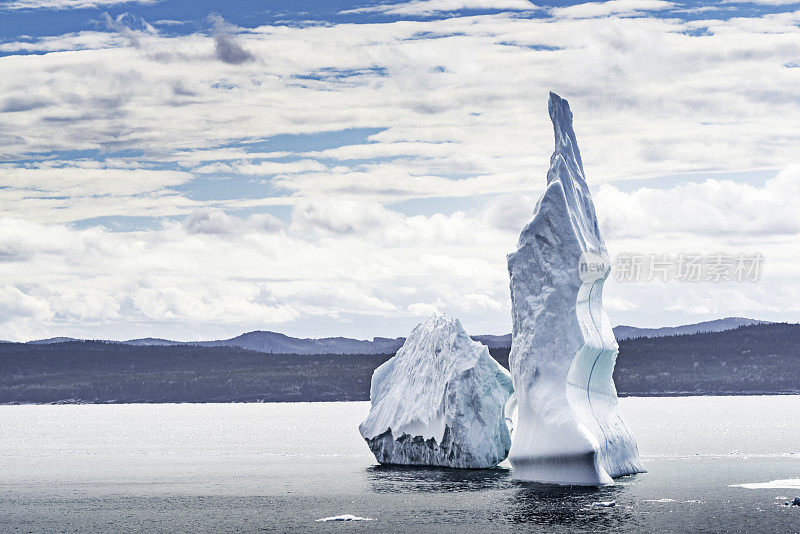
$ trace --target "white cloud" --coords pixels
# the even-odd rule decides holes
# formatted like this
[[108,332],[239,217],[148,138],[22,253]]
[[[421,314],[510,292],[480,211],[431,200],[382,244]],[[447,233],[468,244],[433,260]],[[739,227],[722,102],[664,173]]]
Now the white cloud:
[[709,179],[701,183],[690,183],[669,189],[642,188],[629,193],[622,192],[609,183],[601,186],[594,198],[601,221],[601,228],[607,236],[623,238],[639,237],[644,240],[657,233],[703,236],[723,236],[744,239],[748,236],[776,237],[800,234],[800,222],[794,215],[794,206],[800,204],[800,166],[792,166],[783,170],[760,187],[724,180]]
[[516,195],[504,195],[494,198],[484,213],[484,219],[490,226],[509,231],[516,232],[520,231],[527,222],[531,219],[536,201],[536,197],[529,195],[520,194]]
[[[106,47],[122,46],[125,41],[124,37],[116,33],[111,33],[91,31],[83,31],[53,36],[44,36],[32,41],[12,41],[0,43],[0,51],[5,53],[24,52],[39,52],[72,51],[95,49]],[[6,67],[23,66],[21,61],[19,65],[5,63]],[[15,60],[6,58],[7,63]]]
[[616,311],[629,311],[636,310],[637,308],[636,304],[622,297],[618,296],[606,296],[603,303],[606,309]]
[[[236,160],[246,161],[254,159],[283,158],[294,155],[290,152],[248,152],[240,148],[231,148],[217,149],[213,148],[204,150],[183,150],[179,149],[163,157],[164,160],[174,161],[184,167],[193,167],[193,172],[217,172],[212,170],[204,171],[198,170],[205,167],[194,167],[196,165],[205,163],[210,161],[225,160],[223,161]],[[224,167],[217,167],[226,171],[232,170],[229,164]]]
[[367,203],[348,201],[332,201],[316,200],[302,203],[294,207],[293,224],[299,234],[306,235],[318,233],[329,234],[362,234],[382,228],[391,219],[400,216],[390,212],[378,203]]
[[199,166],[192,169],[193,172],[202,174],[211,173],[230,173],[234,172],[233,167],[229,164],[221,162],[215,162],[208,164]]
[[367,13],[375,12],[393,15],[405,15],[424,16],[442,12],[451,12],[474,9],[487,10],[534,10],[539,8],[529,0],[413,0],[415,1],[370,6],[343,11],[344,14]]
[[190,21],[175,20],[169,19],[161,19],[153,22],[153,24],[163,26],[175,26],[179,25],[188,24]]
[[182,213],[197,206],[197,203],[176,192],[173,188],[184,184],[192,179],[192,174],[179,171],[108,167],[91,160],[73,162],[51,161],[25,166],[0,163],[0,207],[7,216],[52,222],[65,222],[104,216],[122,215],[127,216],[151,216],[158,217]]
[[299,174],[329,170],[327,166],[317,161],[311,160],[299,160],[290,162],[275,162],[267,161],[256,164],[237,164],[233,165],[233,170],[238,173],[249,175]]
[[0,5],[0,10],[31,10],[35,9],[52,10],[98,8],[124,4],[136,3],[141,4],[155,4],[162,0],[9,0]]
[[142,193],[148,193],[157,189],[177,186],[185,183],[192,178],[192,174],[176,171],[121,168],[110,168],[93,161],[75,162],[48,162],[32,166],[0,165],[0,186],[9,190],[24,190],[28,196],[39,194],[49,196],[56,192],[67,197],[92,196],[130,196]]
[[45,319],[52,315],[50,307],[46,301],[42,299],[34,297],[22,292],[19,288],[10,286],[0,288],[0,324],[13,320],[18,320],[21,318],[25,320],[32,318],[38,320]]
[[[19,339],[57,335],[122,338],[149,335],[193,339],[234,335],[246,329],[269,328],[312,335],[401,335],[430,307],[460,315],[471,333],[509,331],[506,259],[542,187],[553,140],[545,103],[551,88],[570,99],[590,185],[603,184],[594,196],[611,251],[671,252],[689,249],[755,251],[765,255],[765,281],[748,286],[656,286],[609,283],[608,294],[613,321],[641,324],[742,314],[776,319],[797,318],[797,223],[787,207],[798,203],[796,110],[800,97],[797,69],[787,68],[800,55],[798,13],[687,22],[647,16],[668,3],[611,1],[536,20],[505,14],[372,24],[342,24],[225,29],[253,61],[221,62],[214,34],[174,36],[139,31],[136,43],[118,33],[84,32],[0,44],[0,93],[0,140],[6,161],[37,160],[36,164],[6,163],[0,167],[0,267],[4,336]],[[618,181],[684,172],[787,168],[761,187],[716,179],[665,189],[623,187]],[[99,227],[81,231],[63,224],[82,219],[118,215],[156,217],[153,230],[112,232]],[[373,135],[333,148],[310,148],[304,135],[366,128]],[[103,162],[50,160],[52,151],[136,152],[142,156],[115,156]],[[198,178],[208,183],[209,173],[225,174],[216,189],[223,200],[200,200],[186,192]],[[425,215],[405,215],[387,203],[448,197]],[[234,218],[235,209],[257,211],[268,206],[294,207],[287,223],[266,213]],[[232,186],[256,182],[272,195],[236,197]],[[432,214],[440,205],[468,199],[477,207]],[[280,133],[299,136],[298,148],[269,140]],[[425,13],[419,2],[405,7]]]
[[435,305],[427,303],[411,303],[407,308],[409,312],[416,316],[423,317],[428,317],[434,314],[439,312],[438,308]]
[[614,15],[621,16],[639,16],[644,14],[649,11],[660,11],[672,8],[678,6],[675,2],[660,0],[610,0],[603,2],[587,2],[559,8],[551,8],[550,12],[554,17],[573,18],[585,18],[602,17]]
[[664,0],[609,0],[606,2],[587,2],[564,7],[555,7],[550,9],[550,14],[557,17],[581,19],[583,18],[606,17],[613,15],[628,17],[643,15],[649,11],[662,11],[666,9],[670,9],[679,5],[674,2],[668,2]]
[[[506,319],[502,311],[507,299],[503,267],[504,246],[496,231],[463,214],[408,217],[378,206],[348,202],[334,207],[320,205],[298,209],[289,227],[267,214],[257,214],[243,220],[215,210],[199,210],[177,223],[167,222],[158,230],[113,233],[98,227],[80,231],[63,225],[37,223],[0,217],[0,274],[4,281],[2,299],[6,321],[3,334],[16,339],[66,334],[78,337],[134,337],[144,335],[199,338],[232,335],[249,328],[280,328],[302,318],[325,317],[349,322],[358,316],[406,318],[403,330],[413,322],[423,298],[444,310],[461,309],[467,317],[499,312],[501,326]],[[370,335],[355,323],[354,335]]]
[[[371,180],[347,159],[384,158],[365,169],[378,178],[392,174],[408,195],[473,195],[475,182],[450,180],[447,194],[437,183],[444,174],[482,175],[496,194],[524,189],[531,171],[544,170],[551,144],[544,103],[548,89],[560,91],[571,100],[591,182],[697,170],[779,167],[791,162],[798,135],[791,118],[794,103],[800,97],[790,64],[797,59],[797,17],[791,14],[722,21],[683,21],[642,17],[630,19],[524,19],[501,14],[421,22],[303,27],[267,26],[237,33],[236,40],[259,60],[237,65],[216,61],[214,37],[200,34],[181,36],[141,35],[138,48],[116,33],[90,32],[0,45],[3,50],[64,51],[59,53],[0,58],[2,105],[12,111],[0,115],[0,128],[13,133],[4,144],[9,157],[51,150],[144,150],[149,158],[190,163],[187,158],[208,158],[199,172],[223,170],[213,156],[257,172],[262,164],[268,173],[287,163],[255,161],[260,155],[237,148],[217,148],[238,140],[359,128],[384,128],[365,143],[305,153],[308,157],[335,157],[343,164],[312,180],[289,178],[281,183],[299,194],[329,194],[332,188],[322,186],[330,173],[337,189],[376,195],[396,188],[360,187]],[[703,22],[713,35],[693,36],[684,34]],[[626,9],[634,4],[609,4]]]
[[750,4],[765,5],[775,6],[792,5],[800,3],[796,0],[723,0],[722,3],[725,4],[742,4],[746,3]]
[[259,232],[271,233],[281,231],[284,225],[281,220],[267,213],[253,214],[246,220],[228,215],[222,210],[210,208],[202,208],[194,211],[183,220],[183,227],[188,234],[208,234],[215,235],[240,234],[254,231]]
[[[122,338],[148,335],[188,339],[224,337],[255,328],[282,330],[301,335],[322,335],[320,324],[335,324],[331,333],[356,336],[401,335],[416,321],[436,309],[460,316],[471,332],[507,333],[510,319],[506,259],[527,216],[521,208],[513,221],[497,220],[497,210],[515,210],[509,198],[499,197],[475,212],[408,216],[374,202],[306,200],[297,205],[287,225],[265,212],[244,219],[203,207],[178,222],[166,222],[157,230],[112,233],[101,228],[78,230],[62,225],[0,218],[0,276],[4,281],[0,295],[5,337],[25,339],[55,335]],[[749,284],[628,284],[610,281],[607,293],[608,307],[614,323],[653,324],[736,315],[776,318],[800,312],[796,266],[800,253],[793,245],[800,236],[800,228],[785,228],[783,234],[773,228],[785,215],[775,207],[780,199],[793,206],[798,180],[795,169],[790,167],[760,188],[718,181],[660,190],[642,188],[626,193],[605,186],[595,196],[608,246],[613,255],[620,252],[669,253],[698,251],[761,252],[765,258],[764,280]],[[743,214],[730,213],[731,225],[743,225],[740,233],[728,233],[729,227],[702,226],[707,217],[729,210],[734,203]],[[694,204],[676,213],[676,199],[688,199],[695,194]],[[749,206],[773,205],[759,220]],[[614,220],[630,226],[621,231],[609,226]],[[518,202],[532,211],[534,197]]]

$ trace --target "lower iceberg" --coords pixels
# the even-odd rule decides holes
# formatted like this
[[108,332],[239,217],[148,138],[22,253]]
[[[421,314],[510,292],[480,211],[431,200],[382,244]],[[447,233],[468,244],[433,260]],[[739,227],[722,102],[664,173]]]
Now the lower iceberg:
[[420,465],[465,468],[492,468],[507,457],[511,444],[511,437],[506,423],[504,411],[506,403],[513,390],[510,374],[490,356],[487,347],[470,339],[459,321],[445,315],[437,314],[417,326],[394,357],[375,370],[371,384],[371,410],[366,420],[359,426],[359,430],[380,464]]

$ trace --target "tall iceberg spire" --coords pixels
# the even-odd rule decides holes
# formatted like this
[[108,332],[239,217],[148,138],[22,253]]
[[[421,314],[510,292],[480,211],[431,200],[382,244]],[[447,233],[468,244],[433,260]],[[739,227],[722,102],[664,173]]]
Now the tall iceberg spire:
[[513,321],[513,339],[509,362],[517,401],[517,421],[509,458],[514,468],[514,476],[521,479],[564,484],[599,485],[612,483],[612,478],[643,471],[635,439],[627,428],[617,408],[617,395],[612,376],[618,348],[609,320],[602,306],[602,289],[610,269],[607,251],[600,233],[572,123],[572,113],[566,100],[550,92],[549,111],[555,134],[555,150],[551,158],[546,190],[536,205],[533,218],[521,232],[517,251],[508,255]]

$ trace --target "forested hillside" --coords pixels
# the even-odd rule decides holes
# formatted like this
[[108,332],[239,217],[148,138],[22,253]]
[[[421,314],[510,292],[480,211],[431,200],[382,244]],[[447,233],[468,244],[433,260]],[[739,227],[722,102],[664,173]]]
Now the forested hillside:
[[99,342],[67,342],[47,345],[0,344],[0,403],[21,402],[47,403],[58,402],[228,402],[273,401],[359,400],[367,398],[372,370],[392,355],[272,355],[230,347],[162,346],[140,347]]
[[614,375],[618,389],[629,395],[675,394],[800,393],[800,324],[775,323],[740,327],[733,330],[653,338],[640,337],[620,342],[620,354]]
[[[165,346],[138,346],[100,342],[65,342],[52,344],[0,343],[0,403],[107,402],[219,402],[367,400],[372,371],[393,355],[273,355],[231,347]],[[614,377],[620,395],[646,395],[800,393],[800,325],[763,324],[721,332],[622,340]],[[502,364],[507,366],[509,348],[493,348],[489,351]]]

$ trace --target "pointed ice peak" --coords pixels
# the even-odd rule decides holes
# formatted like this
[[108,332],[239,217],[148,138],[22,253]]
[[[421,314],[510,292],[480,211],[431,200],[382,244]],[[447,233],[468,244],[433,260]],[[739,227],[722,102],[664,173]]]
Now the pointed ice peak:
[[[431,346],[435,348],[433,354],[438,356],[441,349],[446,346],[454,346],[467,347],[474,343],[467,333],[459,320],[444,313],[436,312],[427,319],[416,326],[406,340],[404,348],[413,346],[419,348],[426,346]],[[396,354],[400,357],[409,350],[402,350]]]
[[440,323],[458,321],[457,319],[450,317],[447,313],[436,311],[430,315],[428,319],[422,323],[427,323],[431,322],[436,323]]
[[570,109],[568,101],[557,94],[550,91],[549,96],[548,108],[550,116],[556,130],[557,140],[558,141],[559,130],[563,130],[572,133],[572,125],[573,115]]
[[[550,92],[548,106],[549,114],[553,124],[555,139],[555,150],[551,160],[551,168],[556,162],[557,156],[561,155],[568,166],[573,167],[573,165],[583,178],[583,167],[579,149],[573,128],[573,115],[570,109],[568,101],[555,93]],[[548,176],[548,184],[552,177]]]
[[[574,234],[584,250],[601,254],[605,249],[599,230],[589,188],[586,181],[576,137],[573,128],[573,116],[567,100],[551,92],[548,104],[549,114],[553,123],[555,138],[555,149],[550,159],[550,167],[547,174],[548,191],[554,190],[541,199],[534,216],[542,210],[542,202],[546,205],[553,203],[558,204],[547,214],[542,214],[542,218],[566,216]],[[520,247],[529,239],[536,239],[536,233],[524,231],[520,237]]]
[[432,329],[446,327],[444,328],[459,330],[463,330],[459,320],[451,317],[445,313],[439,312],[433,312],[427,319],[416,326],[409,337],[412,337]]

